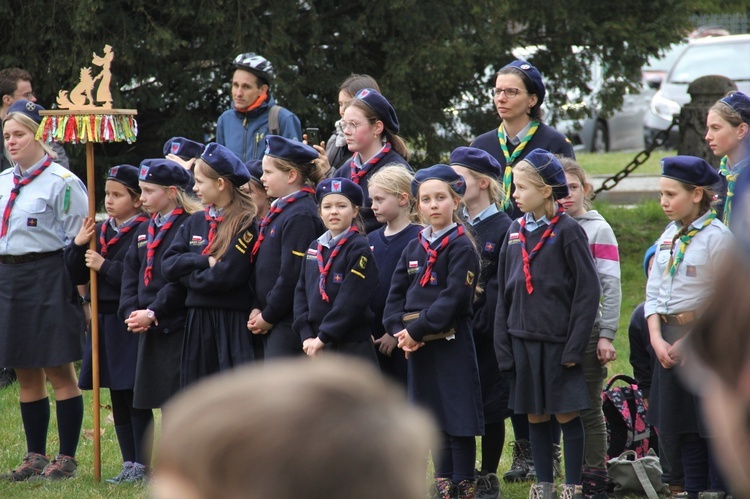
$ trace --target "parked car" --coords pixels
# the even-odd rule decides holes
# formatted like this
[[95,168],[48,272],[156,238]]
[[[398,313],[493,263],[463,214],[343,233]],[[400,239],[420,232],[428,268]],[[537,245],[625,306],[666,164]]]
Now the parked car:
[[[659,131],[667,129],[671,123],[674,115],[679,114],[681,109],[690,99],[687,89],[689,84],[699,77],[710,75],[721,75],[732,79],[737,85],[739,90],[750,95],[750,34],[707,38],[690,41],[671,68],[666,78],[651,100],[650,106],[643,119],[645,139],[649,143]],[[668,144],[674,147],[677,143],[679,132],[676,126],[670,133]]]
[[642,76],[644,83],[655,90],[658,90],[674,63],[688,45],[688,41],[684,41],[673,44],[658,55],[650,57],[647,63],[642,69]]
[[[568,101],[557,109],[545,108],[545,120],[559,131],[568,137],[575,150],[590,152],[603,152],[627,149],[643,149],[643,116],[647,109],[653,91],[644,85],[639,92],[625,94],[621,107],[606,116],[602,113],[601,106],[595,97],[604,84],[604,62],[596,59],[590,67],[590,77],[587,85],[592,91],[583,96],[577,89],[565,91]],[[513,55],[519,59],[528,59],[544,47],[532,46],[513,49]],[[574,47],[572,57],[584,50],[584,47]],[[555,88],[555,82],[549,82],[548,86]]]

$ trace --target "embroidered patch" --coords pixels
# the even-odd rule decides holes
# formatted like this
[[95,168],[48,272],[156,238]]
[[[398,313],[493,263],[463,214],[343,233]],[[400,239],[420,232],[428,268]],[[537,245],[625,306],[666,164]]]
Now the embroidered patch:
[[247,249],[248,249],[249,245],[253,238],[253,234],[249,231],[245,231],[245,232],[241,237],[237,239],[235,246],[236,249],[243,254],[245,254]]
[[253,234],[249,231],[247,231],[243,234],[242,238],[243,242],[247,243],[251,242],[253,238]]
[[176,154],[179,152],[181,144],[179,141],[173,141],[171,145],[171,152],[172,154]]
[[432,272],[429,279],[429,284],[432,286],[436,286],[438,283],[437,273]]
[[269,237],[275,237],[276,233],[276,225],[272,226],[269,232]]
[[341,192],[341,181],[332,181],[331,186],[331,192]]
[[552,231],[549,236],[545,244],[554,244],[554,243],[556,240],[556,233],[553,231]]
[[203,237],[199,235],[193,235],[189,244],[191,246],[201,246],[203,243]]
[[38,222],[37,218],[27,218],[27,226],[30,227],[37,227],[38,223]]
[[408,268],[410,269],[414,269],[419,267],[419,262],[417,261],[409,261],[408,264]]
[[140,180],[144,180],[147,178],[149,170],[149,167],[147,166],[141,166],[139,173],[139,178]]
[[686,276],[689,277],[697,277],[697,266],[693,265],[687,265],[686,268]]
[[293,250],[292,249],[292,253],[294,256],[301,257],[305,256],[305,254],[304,252],[300,252]]
[[363,279],[367,278],[366,277],[365,275],[355,269],[351,269],[351,273],[352,273],[362,278]]
[[671,239],[667,239],[662,241],[659,246],[659,251],[671,250],[672,246],[672,241]]
[[521,243],[518,231],[514,233],[510,233],[508,239],[508,246],[512,245],[519,244]]
[[361,256],[358,263],[359,268],[363,270],[366,269],[366,268],[368,261],[367,257],[365,256]]
[[475,275],[472,271],[467,271],[466,281],[466,285],[472,285],[474,281]]
[[495,251],[496,245],[495,243],[491,242],[486,242],[484,246],[484,250],[487,252],[491,253]]
[[306,260],[316,260],[317,258],[317,250],[312,248],[307,249]]
[[138,235],[137,240],[137,247],[140,248],[146,245],[147,243],[147,237],[144,233],[143,235]]
[[333,282],[336,283],[341,283],[343,280],[343,275],[340,273],[333,273]]

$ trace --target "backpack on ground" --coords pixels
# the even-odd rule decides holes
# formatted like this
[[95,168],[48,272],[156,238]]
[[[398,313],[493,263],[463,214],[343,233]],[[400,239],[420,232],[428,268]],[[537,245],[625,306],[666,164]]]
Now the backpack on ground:
[[[610,379],[602,392],[603,403],[602,407],[606,423],[608,443],[607,456],[608,460],[618,457],[624,452],[629,450],[634,451],[638,458],[646,456],[649,450],[650,428],[646,421],[647,410],[644,404],[642,393],[637,384],[636,380],[629,376],[622,374],[618,374]],[[612,386],[619,381],[626,382],[625,386]]]

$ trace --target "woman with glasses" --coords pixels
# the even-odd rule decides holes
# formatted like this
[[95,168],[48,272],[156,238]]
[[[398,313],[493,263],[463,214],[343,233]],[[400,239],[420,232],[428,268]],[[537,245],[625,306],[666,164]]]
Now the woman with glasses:
[[540,73],[534,66],[523,60],[516,60],[504,66],[496,75],[494,87],[491,92],[497,112],[502,121],[498,128],[481,135],[474,140],[470,146],[485,150],[498,160],[503,168],[503,188],[506,195],[504,209],[514,219],[523,215],[517,208],[511,196],[512,180],[512,167],[525,157],[528,152],[536,148],[541,148],[552,153],[575,159],[575,155],[570,141],[563,135],[542,122],[542,113],[541,106],[544,101],[546,90]]
[[[350,179],[361,187],[365,193],[368,192],[368,179],[384,165],[400,165],[412,171],[407,161],[408,151],[404,140],[397,135],[399,131],[399,122],[395,111],[386,98],[374,89],[368,88],[359,91],[345,108],[341,123],[348,148],[353,154],[352,159],[337,170],[333,177]],[[367,234],[383,226],[377,220],[371,208],[372,202],[367,193],[365,203],[360,211]]]

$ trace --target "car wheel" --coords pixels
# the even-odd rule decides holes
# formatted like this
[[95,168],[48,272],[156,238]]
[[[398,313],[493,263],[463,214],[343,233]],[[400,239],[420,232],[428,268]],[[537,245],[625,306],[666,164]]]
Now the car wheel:
[[601,121],[597,121],[596,127],[594,131],[592,143],[591,148],[591,153],[604,153],[609,151],[609,140],[607,128],[605,123]]

